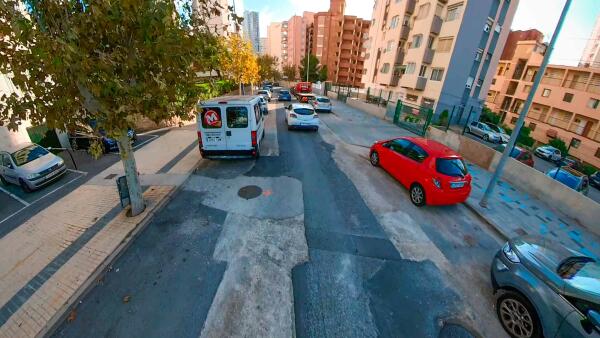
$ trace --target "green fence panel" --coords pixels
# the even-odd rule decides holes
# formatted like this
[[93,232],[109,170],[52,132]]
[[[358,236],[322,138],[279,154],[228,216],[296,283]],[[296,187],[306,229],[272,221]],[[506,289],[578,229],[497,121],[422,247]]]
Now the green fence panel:
[[429,125],[430,125],[433,115],[433,110],[430,108],[408,103],[398,100],[394,117],[394,123],[398,126],[422,136],[424,136]]

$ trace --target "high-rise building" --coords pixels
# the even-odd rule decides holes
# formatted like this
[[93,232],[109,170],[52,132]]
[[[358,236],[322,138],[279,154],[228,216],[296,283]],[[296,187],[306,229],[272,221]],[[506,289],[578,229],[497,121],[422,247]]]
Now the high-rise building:
[[363,41],[369,30],[370,21],[351,16],[344,16],[345,0],[330,0],[330,11],[314,13],[313,25],[307,28],[307,35],[311,37],[307,46],[318,59],[322,66],[327,66],[328,72],[328,80],[335,83],[351,85],[357,87],[361,87],[364,61],[364,53]]
[[419,105],[433,108],[436,113],[454,108],[453,121],[466,119],[471,107],[481,108],[483,104],[494,74],[489,69],[495,69],[507,38],[512,20],[518,4],[518,0],[409,0],[400,1],[382,0],[375,2],[366,55],[366,73],[363,77],[364,83],[374,93],[383,93],[387,97],[397,98]]
[[598,15],[595,25],[591,33],[584,50],[579,65],[585,67],[600,68],[600,15]]
[[[280,61],[279,65],[282,66],[283,61],[282,54],[283,48],[282,48],[284,40],[282,26],[284,25],[280,22],[273,22],[268,25],[267,32],[267,41],[265,50],[266,54],[277,57]],[[286,59],[287,57],[287,50],[286,52]],[[287,42],[287,36],[285,40]]]
[[302,16],[294,15],[289,20],[281,22],[274,22],[268,25],[267,40],[267,44],[266,53],[279,58],[281,66],[286,65],[292,65],[299,66],[306,53],[307,42],[306,40],[307,28],[312,21],[313,13],[308,12],[304,12]]
[[[227,36],[232,33],[236,32],[238,30],[236,26],[231,18],[231,13],[229,7],[228,0],[208,0],[208,5],[218,5],[220,15],[211,15],[207,19],[207,25],[211,31],[219,35],[223,36]],[[192,12],[196,15],[201,15],[200,10],[201,6],[200,5],[199,0],[192,0]]]
[[264,55],[268,53],[266,53],[267,43],[268,42],[267,38],[261,38],[263,37],[259,38],[259,49],[258,54],[260,55]]
[[[531,129],[531,136],[540,143],[548,143],[551,139],[560,138],[567,144],[575,140],[580,141],[578,146],[570,149],[569,154],[600,168],[600,69],[559,65],[549,65],[546,69],[525,120],[525,126]],[[533,81],[541,65],[546,48],[542,34],[535,30],[524,32],[512,32],[504,49],[507,53],[503,53],[485,103],[492,111],[501,114],[503,123],[513,127],[532,88]]]
[[243,30],[244,37],[251,42],[255,53],[259,53],[260,45],[259,19],[259,13],[254,11],[244,11]]

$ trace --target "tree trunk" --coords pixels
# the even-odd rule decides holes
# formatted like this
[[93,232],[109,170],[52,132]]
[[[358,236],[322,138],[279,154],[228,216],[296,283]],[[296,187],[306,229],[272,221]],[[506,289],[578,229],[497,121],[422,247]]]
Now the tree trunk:
[[254,84],[255,83],[251,82],[251,95],[254,95]]
[[136,216],[143,212],[145,208],[145,205],[142,194],[142,190],[138,174],[135,160],[130,140],[126,131],[117,139],[120,151],[120,155],[123,165],[128,186],[131,208],[131,216]]
[[239,83],[239,95],[243,95],[242,84],[240,80]]

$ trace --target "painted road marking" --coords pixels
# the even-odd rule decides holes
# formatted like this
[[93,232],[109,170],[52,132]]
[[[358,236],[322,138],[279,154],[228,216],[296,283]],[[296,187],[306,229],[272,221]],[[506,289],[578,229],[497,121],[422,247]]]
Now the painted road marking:
[[25,205],[25,206],[29,206],[31,204],[23,200],[17,196],[13,194],[7,190],[4,190],[6,189],[0,187],[0,191],[1,191],[5,193],[9,196],[21,203]]

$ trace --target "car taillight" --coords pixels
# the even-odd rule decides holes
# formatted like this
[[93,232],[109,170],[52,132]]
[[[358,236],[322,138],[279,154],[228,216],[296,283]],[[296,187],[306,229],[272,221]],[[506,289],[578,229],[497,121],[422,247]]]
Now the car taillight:
[[257,146],[257,132],[255,131],[251,131],[251,136],[252,146]]
[[200,149],[203,145],[202,139],[202,135],[201,131],[197,131],[197,133],[199,145]]
[[290,113],[290,117],[295,118],[297,118],[297,115],[294,113]]

